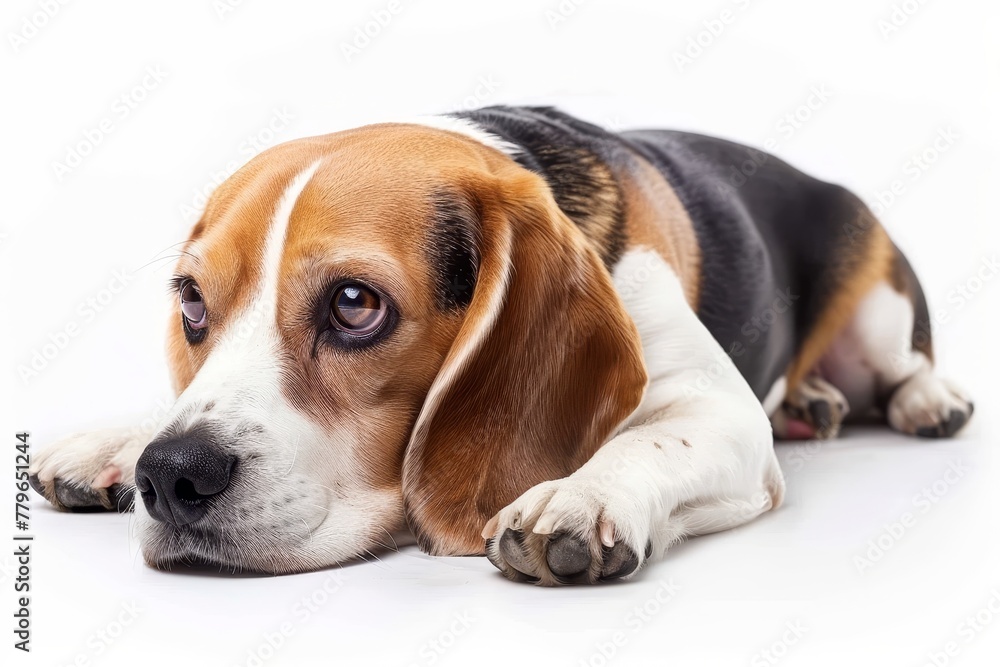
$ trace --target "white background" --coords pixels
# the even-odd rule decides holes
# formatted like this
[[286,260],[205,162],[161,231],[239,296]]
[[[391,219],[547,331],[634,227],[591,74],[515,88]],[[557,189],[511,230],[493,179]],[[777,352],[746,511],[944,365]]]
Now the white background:
[[[243,665],[287,621],[292,632],[264,664],[487,665],[927,665],[996,665],[1000,656],[1000,558],[995,407],[998,279],[989,267],[1000,247],[997,225],[998,5],[990,1],[842,0],[836,3],[775,0],[688,2],[474,2],[402,0],[390,21],[349,59],[343,51],[388,0],[347,3],[273,2],[71,2],[45,18],[38,0],[7,0],[0,18],[3,103],[0,243],[4,365],[2,431],[11,467],[15,431],[29,429],[35,448],[78,429],[153,420],[170,398],[162,352],[172,248],[197,217],[187,210],[218,173],[237,167],[262,145],[394,117],[493,103],[553,104],[610,128],[655,126],[691,129],[761,145],[773,138],[779,155],[813,174],[845,184],[873,204],[899,181],[882,219],[917,269],[933,307],[940,366],[977,398],[976,419],[957,441],[925,442],[859,428],[824,446],[778,445],[790,487],[785,508],[741,529],[685,543],[629,584],[552,590],[505,582],[484,559],[431,559],[412,547],[339,570],[274,579],[154,572],[143,565],[128,537],[129,515],[58,515],[40,500],[33,501],[33,653],[12,650],[13,558],[0,558],[3,664],[146,664]],[[106,119],[108,131],[71,172],[58,176],[56,166]],[[924,170],[912,163],[943,130],[956,136]],[[299,600],[311,594],[324,601],[304,618]],[[122,269],[129,279],[119,294],[104,293]],[[64,342],[29,374],[34,353]],[[116,625],[131,603],[140,610],[125,629]],[[165,73],[139,91],[148,67]],[[898,537],[890,534],[908,512],[913,519]],[[915,497],[937,484],[933,504]],[[680,67],[675,56],[690,47],[691,61]],[[99,314],[82,303],[105,297]],[[966,470],[959,479],[947,474],[954,462]],[[318,593],[333,574],[336,593]],[[965,620],[983,609],[977,631]],[[95,633],[119,634],[108,647]]]

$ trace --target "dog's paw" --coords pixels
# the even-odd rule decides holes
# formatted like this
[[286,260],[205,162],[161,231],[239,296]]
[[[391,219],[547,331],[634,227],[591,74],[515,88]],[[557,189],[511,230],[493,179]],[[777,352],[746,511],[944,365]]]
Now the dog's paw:
[[636,509],[623,498],[612,496],[612,489],[598,479],[571,478],[541,484],[529,490],[490,520],[484,530],[487,557],[508,579],[551,585],[578,583],[593,583],[627,577],[637,572],[650,554],[649,527],[640,521]]
[[917,373],[897,388],[890,400],[887,413],[889,424],[896,430],[912,435],[931,438],[950,437],[956,434],[971,418],[974,406],[964,393],[952,384],[934,375],[929,370]]
[[60,510],[79,511],[112,510],[126,511],[131,507],[135,464],[147,442],[147,435],[132,429],[109,429],[74,435],[56,442],[34,455],[29,471],[29,480],[33,489]]
[[782,439],[831,439],[837,436],[850,408],[845,397],[836,387],[817,375],[813,375],[804,379],[800,385],[784,399],[783,403],[771,418],[772,426],[775,436]]

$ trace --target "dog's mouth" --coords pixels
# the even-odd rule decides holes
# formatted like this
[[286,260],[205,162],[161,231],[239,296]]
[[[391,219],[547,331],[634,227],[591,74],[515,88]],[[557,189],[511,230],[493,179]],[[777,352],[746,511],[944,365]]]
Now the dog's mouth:
[[322,517],[314,527],[302,520],[296,529],[294,522],[279,531],[258,525],[215,524],[199,522],[197,526],[178,527],[153,520],[142,532],[142,553],[147,564],[158,569],[167,570],[213,568],[233,574],[279,574],[297,572],[311,568],[299,558],[302,547],[310,541],[313,533],[324,522]]

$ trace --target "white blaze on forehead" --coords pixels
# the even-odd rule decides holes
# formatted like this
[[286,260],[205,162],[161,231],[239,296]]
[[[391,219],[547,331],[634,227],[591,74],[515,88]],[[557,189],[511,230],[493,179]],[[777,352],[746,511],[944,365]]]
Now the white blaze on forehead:
[[261,281],[254,300],[266,306],[264,322],[268,325],[276,325],[276,306],[279,272],[292,211],[301,194],[321,163],[317,161],[293,179],[285,191],[273,216],[264,250]]
[[286,188],[272,216],[262,254],[260,279],[243,311],[226,324],[223,335],[194,379],[178,400],[171,417],[166,422],[178,430],[188,429],[200,418],[199,411],[187,409],[202,402],[236,399],[240,390],[274,398],[280,394],[279,341],[277,322],[277,304],[279,272],[292,211],[301,194],[319,166],[318,160],[294,178]]

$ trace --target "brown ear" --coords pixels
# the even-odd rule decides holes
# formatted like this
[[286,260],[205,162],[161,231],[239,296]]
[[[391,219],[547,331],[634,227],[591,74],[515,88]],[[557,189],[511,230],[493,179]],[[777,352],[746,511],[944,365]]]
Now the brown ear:
[[481,530],[488,520],[527,489],[543,481],[565,477],[584,463],[640,403],[647,382],[639,337],[614,288],[608,272],[576,226],[560,211],[543,180],[520,169],[517,176],[503,179],[496,194],[479,195],[479,267],[476,287],[460,330],[430,390],[415,425],[404,459],[402,488],[407,520],[423,550],[435,555],[482,554],[484,546]]

